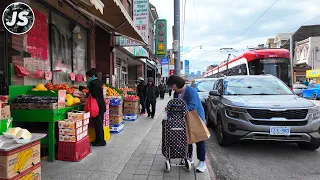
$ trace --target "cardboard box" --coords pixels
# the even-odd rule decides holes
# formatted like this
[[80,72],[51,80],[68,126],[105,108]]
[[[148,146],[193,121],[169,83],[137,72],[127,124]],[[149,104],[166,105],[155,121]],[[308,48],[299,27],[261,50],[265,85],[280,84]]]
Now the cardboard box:
[[112,115],[122,115],[122,105],[120,106],[109,106],[109,114]]
[[59,121],[58,123],[58,127],[61,128],[76,129],[80,127],[82,127],[83,123],[82,119],[81,121],[72,121],[68,119],[64,121]]
[[123,113],[124,114],[138,114],[138,108],[124,108]]
[[80,111],[71,111],[73,112],[68,112],[68,119],[76,120],[80,120],[89,119],[90,117],[90,112]]
[[60,128],[59,131],[59,135],[71,135],[73,136],[78,135],[83,132],[83,128],[81,127],[80,127],[76,129],[68,129]]
[[41,163],[37,163],[39,164],[35,164],[35,165],[30,167],[26,170],[20,174],[18,174],[10,178],[0,178],[0,180],[41,180]]
[[11,117],[10,105],[7,105],[3,108],[1,108],[1,115],[0,119],[7,119]]
[[88,125],[90,121],[89,122],[89,117],[88,119],[84,119],[83,122],[83,126]]
[[83,133],[81,133],[79,134],[74,136],[70,135],[59,135],[59,141],[62,142],[76,142],[80,141],[83,137]]
[[84,125],[82,128],[82,131],[84,131],[88,130],[88,125]]
[[124,108],[138,108],[139,104],[139,102],[137,101],[125,101],[124,104]]
[[123,122],[123,120],[122,115],[111,115],[110,117],[109,124],[119,124]]
[[35,164],[41,163],[40,162],[40,141],[37,141],[23,146],[19,148],[12,150],[8,152],[0,152],[0,178],[9,179],[22,173],[22,174],[31,167]]

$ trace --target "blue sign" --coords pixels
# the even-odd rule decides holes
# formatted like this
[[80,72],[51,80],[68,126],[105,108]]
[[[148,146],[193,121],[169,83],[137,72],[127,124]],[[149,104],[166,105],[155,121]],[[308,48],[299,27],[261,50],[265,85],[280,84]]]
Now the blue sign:
[[161,60],[161,64],[164,65],[170,64],[169,63],[169,59],[167,58],[162,58]]
[[185,60],[184,63],[185,61],[184,65],[185,63],[185,74],[188,75],[189,73],[189,68],[190,70],[189,64],[189,60]]

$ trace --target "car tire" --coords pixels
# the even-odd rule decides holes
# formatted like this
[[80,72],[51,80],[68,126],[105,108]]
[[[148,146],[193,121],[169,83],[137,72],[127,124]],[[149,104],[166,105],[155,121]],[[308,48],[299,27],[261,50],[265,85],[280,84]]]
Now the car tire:
[[205,113],[205,117],[206,121],[207,125],[206,123],[207,127],[213,127],[213,124],[209,117],[208,113],[206,111]]
[[306,150],[317,150],[320,146],[320,142],[318,141],[316,142],[312,141],[310,142],[303,142],[297,143],[299,147],[300,148]]
[[314,93],[313,96],[313,100],[318,100],[318,97],[316,93]]
[[232,141],[231,140],[227,138],[226,133],[224,130],[223,125],[220,118],[219,120],[218,118],[216,130],[216,135],[218,143],[221,146],[228,146],[232,144]]

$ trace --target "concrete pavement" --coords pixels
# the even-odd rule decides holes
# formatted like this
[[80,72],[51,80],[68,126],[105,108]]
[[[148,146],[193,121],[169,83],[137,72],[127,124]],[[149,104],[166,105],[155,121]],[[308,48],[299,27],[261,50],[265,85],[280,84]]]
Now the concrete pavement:
[[210,180],[209,172],[201,173],[195,173],[194,167],[191,172],[187,172],[184,167],[172,167],[170,172],[164,172],[164,165],[165,159],[162,155],[161,150],[161,135],[162,131],[161,124],[164,114],[164,109],[169,99],[167,94],[165,100],[158,100],[157,103],[156,114],[154,119],[147,118],[146,116],[141,116],[134,122],[126,122],[122,133],[112,135],[106,147],[92,147],[92,151],[91,154],[80,162],[70,162],[56,161],[52,163],[42,161],[42,180],[66,180],[70,179],[85,180],[141,180],[147,179],[154,180],[177,180],[181,179],[186,180]]

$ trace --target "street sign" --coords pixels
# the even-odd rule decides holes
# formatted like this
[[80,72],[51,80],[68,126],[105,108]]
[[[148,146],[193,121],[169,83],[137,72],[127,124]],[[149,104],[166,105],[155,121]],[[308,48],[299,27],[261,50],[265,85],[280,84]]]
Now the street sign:
[[174,40],[172,44],[173,50],[174,52],[178,52],[179,48],[178,49],[179,41],[178,40]]
[[164,65],[168,65],[169,63],[169,59],[167,58],[162,58],[161,60],[161,64]]
[[169,70],[169,74],[170,76],[174,74],[174,70]]

